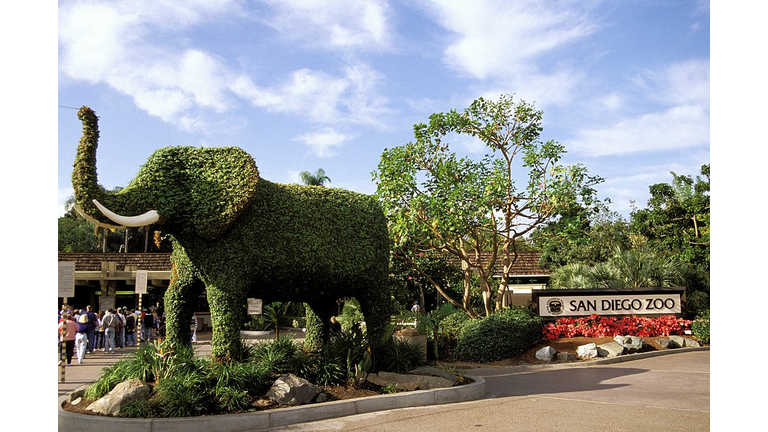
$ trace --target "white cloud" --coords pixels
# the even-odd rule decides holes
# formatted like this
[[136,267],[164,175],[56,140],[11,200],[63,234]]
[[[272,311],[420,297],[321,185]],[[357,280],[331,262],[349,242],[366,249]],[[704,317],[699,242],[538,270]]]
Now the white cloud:
[[534,0],[511,2],[503,0],[490,0],[470,2],[458,2],[447,0],[430,0],[428,4],[442,26],[456,34],[455,38],[445,50],[445,60],[449,65],[478,79],[507,76],[511,73],[530,72],[530,62],[555,49],[591,34],[595,27],[585,17],[584,13],[574,8],[575,3],[566,1],[552,2],[542,2]]
[[[230,110],[237,102],[236,97],[243,98],[255,106],[278,112],[302,116],[313,122],[330,123],[341,121],[382,126],[380,116],[389,112],[386,100],[377,94],[377,87],[383,76],[369,66],[361,63],[348,63],[339,76],[306,68],[292,71],[275,86],[265,87],[254,84],[251,77],[233,69],[216,55],[191,45],[189,40],[183,39],[184,31],[221,16],[238,18],[241,13],[237,5],[227,1],[212,2],[129,1],[125,2],[77,2],[61,7],[59,17],[60,69],[63,76],[92,83],[103,83],[132,98],[137,106],[148,113],[187,131],[208,125],[211,112],[220,113]],[[352,30],[340,27],[329,44],[354,45],[354,40],[364,44],[384,44],[386,37],[385,7],[377,3],[340,5],[335,4],[327,10],[318,10],[315,2],[301,2],[293,4],[293,16],[281,1],[274,6],[281,10],[282,25],[295,24],[305,19],[310,20],[295,28],[308,28],[333,22],[352,23]],[[169,29],[177,33],[176,39],[162,38]]]
[[277,0],[265,0],[275,13],[263,22],[278,30],[284,38],[302,41],[312,46],[318,46],[331,50],[372,50],[389,49],[391,42],[389,9],[385,1],[369,1],[363,2],[352,0],[343,1],[337,0],[297,0],[288,2]]
[[650,97],[667,105],[700,104],[708,107],[710,102],[710,64],[709,59],[697,59],[670,65],[661,71],[647,70],[642,72],[635,80],[637,85],[648,93]]
[[635,117],[622,120],[606,127],[587,129],[578,132],[576,138],[569,142],[569,149],[573,149],[591,156],[601,156],[682,149],[709,145],[709,114],[699,106],[695,105],[685,105],[658,112],[650,113]]
[[297,136],[293,140],[301,141],[310,148],[311,153],[319,157],[324,158],[332,157],[338,154],[336,149],[343,146],[344,142],[348,141],[351,137],[345,134],[340,133],[329,127],[325,127],[318,131]]
[[326,123],[349,122],[384,127],[380,117],[391,112],[386,106],[386,99],[377,95],[376,88],[381,78],[380,74],[364,64],[346,66],[342,77],[333,77],[324,72],[307,69],[303,69],[293,72],[288,79],[279,84],[268,88],[259,86],[243,75],[233,84],[232,89],[237,95],[247,100],[255,106],[265,108],[270,111],[304,116],[310,121],[318,123]]

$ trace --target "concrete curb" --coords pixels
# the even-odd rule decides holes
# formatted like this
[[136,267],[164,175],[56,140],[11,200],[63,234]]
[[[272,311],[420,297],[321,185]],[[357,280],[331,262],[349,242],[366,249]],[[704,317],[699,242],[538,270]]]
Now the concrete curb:
[[58,401],[58,431],[101,432],[108,430],[121,430],[130,428],[131,432],[240,432],[261,430],[300,423],[393,409],[454,403],[481,399],[485,397],[485,380],[480,377],[465,375],[475,381],[470,384],[438,389],[415,391],[347,400],[329,402],[249,413],[180,418],[133,419],[81,414],[65,411],[62,407],[68,396],[61,396]]

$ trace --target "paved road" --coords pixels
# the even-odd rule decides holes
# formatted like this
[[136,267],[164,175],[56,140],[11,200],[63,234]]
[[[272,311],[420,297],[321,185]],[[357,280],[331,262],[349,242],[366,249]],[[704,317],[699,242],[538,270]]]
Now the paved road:
[[505,368],[475,368],[470,373],[486,378],[487,399],[457,404],[395,410],[294,425],[272,430],[277,431],[407,431],[411,432],[432,431],[636,431],[708,431],[710,427],[710,352],[707,350],[672,354],[616,364],[579,367],[535,369]]

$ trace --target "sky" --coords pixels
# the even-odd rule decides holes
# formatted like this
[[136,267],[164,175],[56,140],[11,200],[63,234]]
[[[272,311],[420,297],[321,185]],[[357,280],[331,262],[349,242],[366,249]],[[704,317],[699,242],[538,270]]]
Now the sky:
[[[239,146],[254,157],[262,177],[279,183],[300,183],[299,172],[324,169],[331,181],[326,185],[371,194],[377,189],[372,177],[384,150],[413,141],[413,124],[427,122],[431,113],[462,110],[479,97],[497,100],[503,94],[511,94],[543,111],[542,141],[554,140],[566,146],[565,164],[582,164],[605,181],[597,187],[599,197],[611,199],[610,208],[627,217],[633,206],[646,207],[650,185],[673,180],[670,172],[695,176],[710,159],[710,2],[685,0],[474,1],[269,1],[206,0],[181,2],[152,0],[98,1],[63,0],[58,5],[58,213],[63,213],[63,202],[72,195],[71,170],[82,127],[75,114],[80,106],[88,105],[99,115],[101,136],[97,159],[99,182],[106,187],[126,186],[150,154],[164,146]],[[451,148],[461,155],[481,158],[485,149],[470,141],[456,139]]]

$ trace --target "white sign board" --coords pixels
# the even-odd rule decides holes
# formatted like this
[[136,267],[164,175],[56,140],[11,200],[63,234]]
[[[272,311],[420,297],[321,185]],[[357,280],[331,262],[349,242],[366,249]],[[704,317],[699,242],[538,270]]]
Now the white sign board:
[[681,295],[677,293],[664,293],[660,292],[651,294],[636,294],[628,293],[620,295],[591,295],[587,296],[581,295],[541,295],[538,299],[539,315],[543,317],[575,316],[604,315],[669,315],[681,313]]
[[135,294],[147,294],[147,289],[148,271],[146,270],[138,270],[136,271]]
[[249,298],[247,299],[248,305],[247,314],[250,315],[258,315],[262,314],[262,300],[260,299]]
[[75,262],[61,261],[58,264],[58,297],[75,297]]

